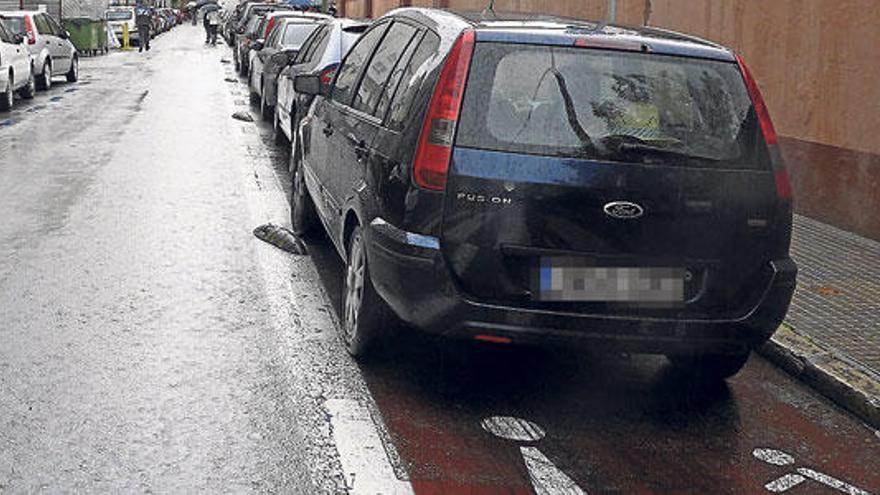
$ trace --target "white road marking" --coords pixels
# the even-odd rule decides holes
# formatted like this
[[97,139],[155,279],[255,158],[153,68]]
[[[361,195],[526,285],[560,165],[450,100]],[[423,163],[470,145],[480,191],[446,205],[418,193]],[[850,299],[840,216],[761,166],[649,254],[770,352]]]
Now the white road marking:
[[[521,446],[520,451],[523,457],[533,489],[537,495],[554,495],[558,494],[571,495],[583,495],[587,494],[571,478],[548,459],[538,448],[531,446]],[[539,425],[524,419],[508,416],[492,416],[481,421],[481,425],[484,430],[500,438],[517,442],[536,442],[544,438],[546,433]]]
[[532,485],[537,495],[553,495],[557,494],[576,495],[580,495],[586,493],[567,475],[556,466],[539,450],[534,447],[521,447],[520,449],[526,464]]
[[331,417],[332,433],[340,459],[346,484],[351,494],[414,494],[411,483],[397,479],[379,435],[378,430],[371,417],[369,409],[355,400],[347,399],[331,399],[326,401],[325,406]]
[[[766,484],[765,488],[770,492],[779,493],[785,492],[809,479],[822,484],[828,487],[850,495],[871,495],[870,493],[826,474],[807,468],[796,468],[796,473],[788,473]],[[795,460],[791,455],[776,449],[759,448],[753,450],[753,456],[766,463],[778,466],[786,466],[794,464]]]
[[526,442],[532,442],[541,440],[545,435],[544,429],[532,422],[519,418],[507,416],[493,416],[482,420],[481,425],[484,430],[494,435],[508,440]]
[[779,466],[792,465],[795,461],[792,456],[784,452],[775,449],[759,448],[753,450],[753,456],[767,463]]

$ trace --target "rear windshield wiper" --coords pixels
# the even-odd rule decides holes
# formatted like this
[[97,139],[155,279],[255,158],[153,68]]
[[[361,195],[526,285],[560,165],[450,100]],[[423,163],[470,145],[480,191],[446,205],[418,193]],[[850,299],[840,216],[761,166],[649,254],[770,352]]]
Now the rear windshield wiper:
[[594,151],[597,149],[595,145],[587,132],[581,124],[574,105],[573,99],[568,89],[567,84],[563,75],[559,70],[554,67],[551,70],[564,101],[565,109],[567,120],[571,128],[581,142],[584,149]]
[[617,147],[618,152],[631,153],[647,153],[667,155],[677,157],[693,160],[711,161],[715,162],[722,161],[717,158],[697,155],[680,150],[662,146],[658,146],[645,143],[633,142],[622,142]]

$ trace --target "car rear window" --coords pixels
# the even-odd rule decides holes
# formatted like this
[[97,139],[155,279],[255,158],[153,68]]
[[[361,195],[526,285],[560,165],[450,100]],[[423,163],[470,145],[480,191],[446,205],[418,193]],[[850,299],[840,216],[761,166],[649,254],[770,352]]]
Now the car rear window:
[[719,61],[571,47],[477,43],[468,81],[456,145],[489,150],[643,163],[679,164],[689,166],[762,169],[768,167],[766,149],[760,135],[758,122],[737,64]]
[[3,17],[2,22],[5,28],[14,34],[18,34],[25,35],[25,28],[24,21],[23,17]]
[[121,21],[128,20],[132,19],[132,11],[125,9],[118,10],[107,10],[106,15],[107,20],[114,21]]
[[285,29],[284,35],[281,42],[282,46],[289,48],[300,48],[302,45],[311,34],[319,25],[315,23],[288,24]]

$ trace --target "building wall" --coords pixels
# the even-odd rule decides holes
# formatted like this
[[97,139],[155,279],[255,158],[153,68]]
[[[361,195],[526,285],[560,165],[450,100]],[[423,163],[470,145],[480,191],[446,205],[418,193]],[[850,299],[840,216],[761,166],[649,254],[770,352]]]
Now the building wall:
[[[744,56],[756,76],[779,132],[795,190],[797,211],[815,218],[876,239],[880,239],[880,195],[880,42],[880,10],[875,0],[617,0],[617,22],[637,26],[643,23],[693,34],[730,46]],[[496,0],[495,10],[537,12],[593,19],[606,19],[608,0]],[[347,0],[345,15],[361,17],[377,16],[399,5],[418,5],[482,11],[489,0]]]

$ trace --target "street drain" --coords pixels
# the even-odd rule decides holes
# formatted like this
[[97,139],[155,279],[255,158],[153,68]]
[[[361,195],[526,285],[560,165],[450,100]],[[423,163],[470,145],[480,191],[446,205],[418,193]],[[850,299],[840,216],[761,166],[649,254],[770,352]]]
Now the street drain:
[[267,223],[256,228],[253,232],[256,237],[261,240],[276,247],[292,254],[301,255],[308,255],[306,245],[295,234],[286,228],[271,223]]
[[245,111],[240,111],[242,112],[235,112],[232,116],[232,118],[242,121],[247,122],[253,122],[254,120],[250,113]]

